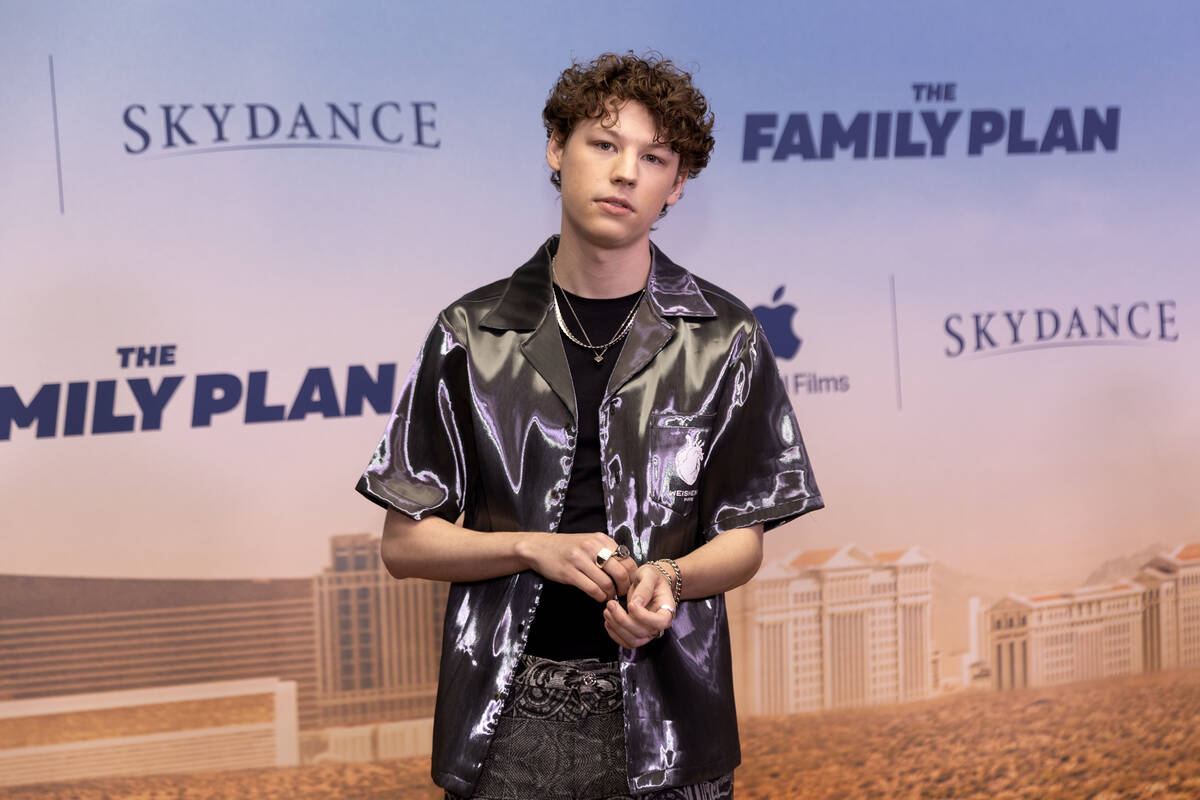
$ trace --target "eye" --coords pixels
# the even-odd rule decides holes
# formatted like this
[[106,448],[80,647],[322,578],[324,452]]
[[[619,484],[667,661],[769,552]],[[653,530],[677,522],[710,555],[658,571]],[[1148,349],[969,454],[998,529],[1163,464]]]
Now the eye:
[[603,140],[599,140],[594,143],[597,148],[603,151],[610,151],[614,149],[614,146],[611,142]]
[[666,163],[658,155],[648,154],[644,157],[652,163],[659,164]]

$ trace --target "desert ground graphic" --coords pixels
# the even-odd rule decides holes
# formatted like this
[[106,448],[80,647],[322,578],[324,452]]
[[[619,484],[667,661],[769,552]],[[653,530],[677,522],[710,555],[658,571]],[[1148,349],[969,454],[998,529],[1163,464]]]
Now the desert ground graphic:
[[[743,763],[735,775],[738,800],[792,798],[799,800],[938,798],[1004,800],[1120,800],[1129,799],[1195,800],[1200,794],[1200,669],[1005,692],[972,691],[901,705],[742,720]],[[386,798],[442,798],[429,779],[427,757],[400,760],[183,775],[99,779],[70,784],[46,784],[0,790],[4,800],[221,800],[225,798],[379,800]]]

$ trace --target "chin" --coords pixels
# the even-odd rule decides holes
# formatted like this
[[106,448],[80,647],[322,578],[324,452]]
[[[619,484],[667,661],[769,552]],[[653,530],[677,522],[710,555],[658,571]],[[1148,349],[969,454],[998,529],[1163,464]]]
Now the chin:
[[650,231],[650,227],[639,224],[633,224],[627,219],[601,219],[597,220],[588,220],[589,224],[574,226],[586,240],[600,246],[613,247],[627,246],[646,238]]
[[594,246],[609,249],[618,249],[636,244],[645,236],[631,235],[627,232],[619,235],[608,232],[587,231],[584,239]]

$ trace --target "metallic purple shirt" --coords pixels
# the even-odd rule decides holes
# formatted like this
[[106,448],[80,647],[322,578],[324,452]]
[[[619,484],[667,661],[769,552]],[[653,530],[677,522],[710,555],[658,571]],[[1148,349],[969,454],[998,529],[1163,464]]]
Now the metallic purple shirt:
[[[673,263],[653,245],[648,291],[618,359],[599,411],[602,474],[609,536],[630,548],[638,563],[686,554],[723,532],[760,523],[769,528],[823,506],[794,415],[763,332],[753,314],[738,300]],[[371,499],[418,519],[433,514],[477,530],[554,531],[558,527],[573,460],[577,427],[571,375],[551,305],[550,261],[558,241],[553,237],[511,277],[476,290],[444,310],[431,330],[358,490]],[[621,649],[628,783],[632,793],[683,785],[729,773],[740,761],[724,596],[685,600],[666,635],[634,650]],[[471,795],[541,595],[543,578],[531,571],[483,581],[453,584],[448,597],[435,719],[432,766],[434,782],[458,794]]]

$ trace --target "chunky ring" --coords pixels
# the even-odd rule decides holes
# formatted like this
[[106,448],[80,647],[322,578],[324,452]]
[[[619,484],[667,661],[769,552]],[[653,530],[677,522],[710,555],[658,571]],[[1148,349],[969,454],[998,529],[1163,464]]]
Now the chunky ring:
[[606,547],[598,551],[595,556],[595,562],[598,566],[603,567],[607,561],[613,556],[613,551]]
[[667,604],[661,604],[658,610],[665,610],[669,612],[673,617],[677,611],[675,607]]
[[631,553],[628,547],[622,544],[617,547],[617,549],[613,555],[618,559],[622,559],[631,557]]

